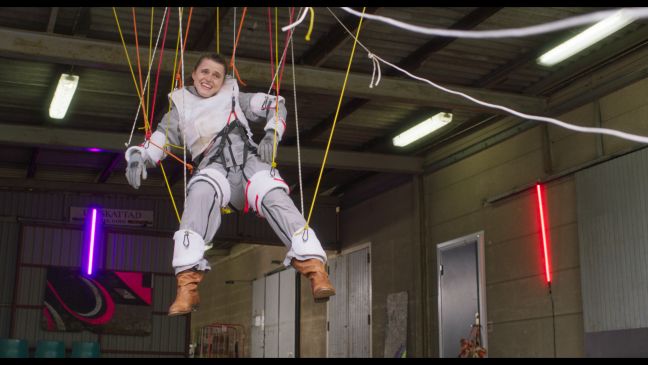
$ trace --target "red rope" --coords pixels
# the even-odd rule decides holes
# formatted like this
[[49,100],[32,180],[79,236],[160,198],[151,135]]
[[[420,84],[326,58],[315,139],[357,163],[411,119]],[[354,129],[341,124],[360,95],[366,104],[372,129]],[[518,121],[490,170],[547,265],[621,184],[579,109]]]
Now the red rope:
[[237,69],[234,63],[235,55],[237,47],[240,37],[242,27],[247,10],[247,7],[244,7],[239,26],[238,32],[232,53],[232,56],[230,61],[230,65],[232,68],[238,80],[242,85],[246,86],[246,84],[242,81],[240,77]]
[[272,30],[272,24],[271,9],[272,8],[268,7],[268,20],[269,38],[270,54],[271,74],[271,80],[274,80],[274,60],[273,51]]
[[154,116],[156,99],[158,87],[158,83],[161,69],[161,63],[162,65],[164,47],[166,38],[170,14],[167,15],[165,22],[165,27],[160,52],[157,71],[156,74],[156,80],[154,89],[154,93],[152,105],[150,115],[151,129],[146,133],[146,137],[147,141],[150,138],[153,127]]
[[[282,78],[284,70],[285,62],[287,57],[285,56],[284,55],[282,62],[277,87],[277,97],[279,94],[279,86],[281,83]],[[294,28],[289,30],[289,31],[286,35],[285,41],[285,45],[284,50],[282,54],[286,54],[287,48],[289,44],[288,40],[289,40]],[[294,7],[291,7],[291,10],[289,23],[292,24],[293,20],[294,11]]]
[[[137,61],[137,65],[139,77],[140,87],[142,100],[142,107],[145,111],[147,106],[143,102],[144,102],[143,95],[144,95],[141,65],[139,49],[138,40],[138,34],[136,24],[136,16],[135,9],[136,8],[132,7],[133,23],[136,49]],[[145,131],[148,133],[150,126],[145,122]]]

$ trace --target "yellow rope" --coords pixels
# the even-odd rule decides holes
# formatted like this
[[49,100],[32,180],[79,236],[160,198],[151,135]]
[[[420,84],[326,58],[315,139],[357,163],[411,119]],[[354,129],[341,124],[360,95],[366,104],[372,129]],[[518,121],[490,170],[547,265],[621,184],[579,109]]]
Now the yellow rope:
[[171,189],[162,163],[160,161],[160,167],[163,174],[164,179],[166,186],[171,198],[172,204],[178,220],[180,222],[181,220],[175,201],[173,197]]
[[[122,43],[124,49],[131,74],[134,82],[138,97],[142,103],[144,113],[145,129],[149,128],[147,122],[146,108],[143,102],[143,96],[138,87],[131,61],[130,60],[119,22],[115,7],[113,7],[113,11]],[[160,165],[167,188],[171,198],[172,204],[174,209],[179,222],[180,220],[179,213],[173,197],[169,183],[162,163]],[[177,46],[176,48],[176,56],[177,54]],[[150,62],[150,55],[149,57],[149,64]],[[168,132],[168,125],[167,127],[167,134]],[[169,108],[170,111],[170,105]]]
[[220,7],[217,7],[216,12],[216,50],[217,54],[220,54],[219,32],[220,27],[219,8]]
[[[278,106],[279,90],[278,77],[275,80],[275,89],[276,93],[275,106],[275,116],[274,114],[275,122],[275,126],[273,136],[273,141],[272,158],[271,167],[275,169],[277,165],[275,160],[276,156],[277,135],[278,119]],[[275,69],[277,72],[277,76],[279,73],[278,47],[278,14],[277,7],[275,7]]]
[[310,22],[308,31],[305,37],[306,42],[307,41],[310,41],[310,37],[313,29],[314,19],[314,11],[313,7],[309,7],[310,13]]
[[114,6],[113,11],[122,43],[126,56],[129,67],[134,83],[138,98],[142,104],[143,115],[144,117],[145,129],[148,130],[149,126],[148,122],[148,118],[145,107],[143,98],[143,94],[140,92],[134,72],[123,35],[118,19],[116,11]]
[[[150,76],[151,65],[152,61],[152,45],[153,47],[152,41],[153,29],[154,21],[153,23],[154,17],[154,7],[151,7],[151,14],[150,33],[149,52],[148,63],[149,75],[146,77]],[[147,110],[150,105],[150,88],[151,82],[147,82]]]
[[[311,205],[307,221],[304,230],[308,229],[309,224],[317,196],[323,172],[327,159],[330,146],[334,132],[341,105],[349,74],[358,38],[362,23],[363,17],[361,17],[358,28],[356,34],[355,39],[350,57],[349,62],[344,81],[338,104],[333,123],[330,135],[328,141],[319,175]],[[366,7],[363,7],[363,16],[365,11]]]

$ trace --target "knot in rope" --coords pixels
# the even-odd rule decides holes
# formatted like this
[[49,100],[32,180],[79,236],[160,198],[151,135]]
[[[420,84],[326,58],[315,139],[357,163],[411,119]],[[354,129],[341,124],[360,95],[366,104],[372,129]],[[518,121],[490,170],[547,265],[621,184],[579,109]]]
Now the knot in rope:
[[[374,54],[370,52],[368,54],[368,58],[371,59],[373,64],[372,77],[369,87],[372,88],[375,86],[378,86],[379,83],[381,78],[381,74],[380,63],[375,54]],[[375,77],[376,73],[376,69],[377,71],[377,78]],[[374,84],[374,79],[376,79],[376,81]]]

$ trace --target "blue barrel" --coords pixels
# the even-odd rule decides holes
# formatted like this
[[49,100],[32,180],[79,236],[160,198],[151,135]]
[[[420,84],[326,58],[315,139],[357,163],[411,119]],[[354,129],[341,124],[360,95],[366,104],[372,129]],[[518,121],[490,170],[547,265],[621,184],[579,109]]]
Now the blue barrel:
[[38,340],[35,355],[36,358],[65,358],[65,345],[63,341],[47,340]]
[[0,358],[28,358],[28,344],[26,340],[16,339],[0,339]]
[[72,351],[71,358],[100,358],[100,347],[98,342],[92,341],[79,341],[77,342],[73,342],[72,347]]

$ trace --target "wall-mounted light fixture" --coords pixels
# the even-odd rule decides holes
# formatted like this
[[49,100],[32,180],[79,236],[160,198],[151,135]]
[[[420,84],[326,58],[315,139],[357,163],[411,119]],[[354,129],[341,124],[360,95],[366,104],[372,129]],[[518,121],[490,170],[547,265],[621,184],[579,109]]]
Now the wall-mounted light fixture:
[[85,229],[84,249],[83,247],[84,253],[82,257],[87,258],[85,261],[84,274],[91,276],[94,271],[94,263],[96,256],[95,254],[97,246],[100,241],[100,236],[102,220],[100,209],[96,207],[89,207],[85,217],[86,224]]
[[393,138],[393,142],[394,146],[403,147],[408,145],[421,138],[446,125],[451,122],[453,117],[452,113],[444,112],[440,112]]
[[536,190],[538,205],[538,214],[540,218],[541,237],[543,246],[544,261],[545,271],[545,275],[548,285],[551,285],[551,272],[550,257],[548,249],[549,243],[548,220],[547,210],[545,198],[544,193],[544,186],[536,183]]
[[63,73],[60,78],[49,109],[49,116],[54,119],[60,119],[64,118],[72,99],[78,84],[79,76],[67,74]]

